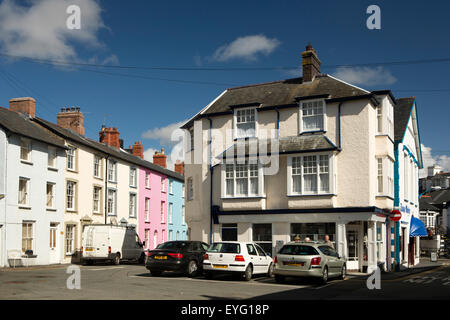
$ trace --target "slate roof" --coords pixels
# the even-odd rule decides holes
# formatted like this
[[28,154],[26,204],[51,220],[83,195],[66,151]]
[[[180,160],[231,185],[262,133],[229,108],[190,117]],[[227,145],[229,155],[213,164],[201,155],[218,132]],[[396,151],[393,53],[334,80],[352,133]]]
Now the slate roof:
[[440,209],[435,206],[431,204],[426,200],[422,198],[421,198],[419,202],[419,210],[422,211],[430,210],[431,211],[439,211]]
[[303,83],[302,78],[295,78],[278,81],[231,88],[226,90],[223,95],[215,101],[207,108],[188,121],[182,128],[189,127],[193,120],[206,115],[219,114],[225,112],[231,112],[234,107],[238,106],[253,105],[260,109],[269,107],[289,105],[297,104],[298,98],[316,97],[320,96],[327,99],[336,99],[352,97],[365,97],[367,98],[373,96],[370,92],[344,82],[326,74],[322,74],[315,77],[314,81]]
[[444,202],[450,202],[450,189],[442,189],[440,190],[436,190],[423,195],[421,198],[422,199],[433,205],[439,205],[443,203]]
[[58,147],[66,149],[66,147],[63,139],[62,139],[41,127],[35,124],[30,117],[26,114],[20,113],[1,107],[0,108],[0,125],[8,131],[28,138],[49,144]]
[[394,141],[401,141],[407,128],[408,122],[411,112],[412,108],[414,104],[415,97],[409,97],[405,98],[396,98],[397,103],[394,108]]
[[64,138],[91,148],[102,153],[127,162],[150,169],[178,180],[184,182],[184,176],[178,173],[160,166],[148,161],[144,160],[125,151],[114,148],[81,135],[69,129],[68,130],[41,118],[37,117],[33,119],[41,125],[56,133],[58,135]]
[[[285,137],[279,138],[279,154],[299,153],[313,151],[337,150],[338,149],[325,135],[322,134],[318,135],[306,135]],[[260,146],[265,144],[265,149],[260,150],[265,154],[270,155],[271,153],[271,139],[263,140],[261,139],[257,140],[255,139],[247,140],[239,139],[230,147],[217,157],[222,159],[222,156],[231,155],[237,156],[239,151],[239,156],[251,156],[259,154]],[[241,154],[243,150],[245,154]]]

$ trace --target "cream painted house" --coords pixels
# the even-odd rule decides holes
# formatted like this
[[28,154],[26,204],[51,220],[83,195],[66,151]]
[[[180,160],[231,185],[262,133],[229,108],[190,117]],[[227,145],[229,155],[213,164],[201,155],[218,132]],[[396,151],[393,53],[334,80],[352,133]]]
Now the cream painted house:
[[326,74],[320,74],[320,61],[315,50],[310,45],[302,55],[303,77],[228,89],[182,126],[186,131],[185,148],[186,218],[191,239],[211,242],[223,240],[255,241],[271,254],[275,254],[281,245],[297,237],[320,241],[328,234],[340,256],[347,257],[349,270],[373,271],[378,265],[386,270],[390,242],[389,215],[394,207],[394,110],[396,101],[390,91],[367,91]]

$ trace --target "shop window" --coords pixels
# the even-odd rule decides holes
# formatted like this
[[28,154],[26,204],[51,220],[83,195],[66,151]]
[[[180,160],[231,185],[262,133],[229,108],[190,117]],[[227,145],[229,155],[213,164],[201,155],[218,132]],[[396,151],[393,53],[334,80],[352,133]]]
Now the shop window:
[[291,232],[290,236],[292,241],[294,241],[296,237],[299,237],[302,242],[308,237],[311,241],[324,241],[325,235],[328,235],[332,243],[335,244],[335,229],[336,231],[335,223],[291,223]]
[[272,225],[270,224],[253,224],[253,241],[259,245],[264,251],[270,254],[272,254]]
[[221,231],[221,235],[222,241],[237,241],[237,224],[222,224]]

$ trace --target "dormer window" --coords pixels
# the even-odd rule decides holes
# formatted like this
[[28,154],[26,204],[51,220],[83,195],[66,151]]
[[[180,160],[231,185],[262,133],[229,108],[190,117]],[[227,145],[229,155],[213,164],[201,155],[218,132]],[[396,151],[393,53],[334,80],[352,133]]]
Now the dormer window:
[[241,109],[236,109],[234,114],[235,120],[235,138],[241,138],[256,137],[256,108],[239,108]]
[[301,101],[300,104],[300,124],[299,122],[300,133],[308,132],[321,131],[325,131],[325,104],[324,100],[310,100],[308,101]]

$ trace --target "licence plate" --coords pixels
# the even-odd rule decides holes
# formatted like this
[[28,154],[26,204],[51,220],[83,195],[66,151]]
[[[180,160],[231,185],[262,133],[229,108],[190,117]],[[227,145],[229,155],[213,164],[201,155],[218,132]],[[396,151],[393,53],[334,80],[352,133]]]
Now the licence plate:
[[95,250],[92,248],[86,248],[85,250],[86,252]]
[[304,266],[304,262],[297,262],[299,263],[295,262],[284,262],[285,265],[292,266]]
[[229,266],[225,265],[213,265],[213,268],[224,269],[225,269]]
[[155,256],[154,259],[165,260],[167,259],[167,256]]

